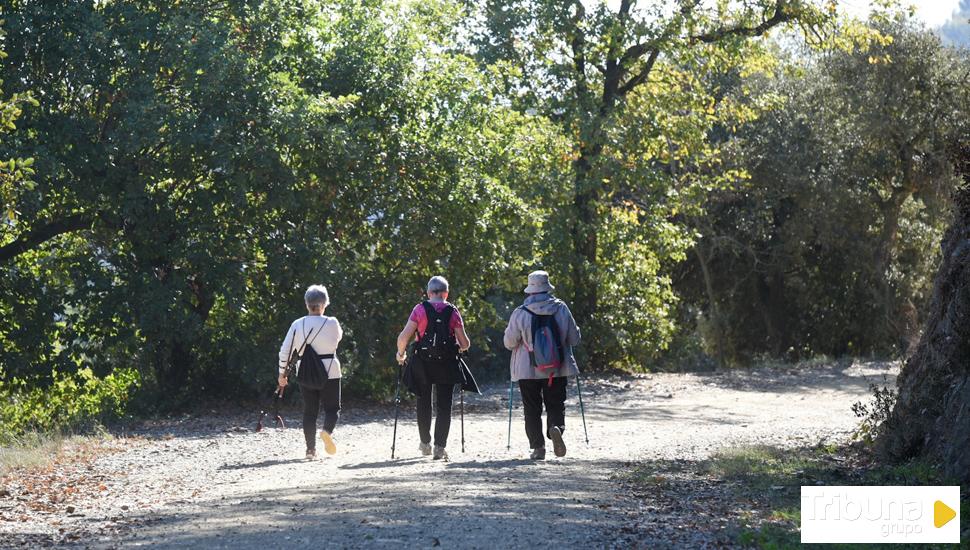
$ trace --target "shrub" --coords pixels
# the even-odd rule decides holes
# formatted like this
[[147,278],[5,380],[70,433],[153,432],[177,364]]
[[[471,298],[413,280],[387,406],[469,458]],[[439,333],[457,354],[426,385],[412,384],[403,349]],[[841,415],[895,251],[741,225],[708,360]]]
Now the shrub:
[[53,372],[49,384],[43,385],[40,379],[12,378],[7,381],[0,370],[0,443],[7,443],[28,431],[53,432],[88,429],[110,416],[123,414],[128,403],[129,391],[140,384],[139,374],[133,369],[119,369],[99,379],[90,368],[83,368],[73,373]]
[[886,425],[885,421],[890,417],[898,396],[894,388],[870,384],[869,388],[873,397],[869,403],[857,402],[852,405],[852,410],[856,417],[860,419],[860,424],[853,436],[868,445],[872,444],[881,434]]

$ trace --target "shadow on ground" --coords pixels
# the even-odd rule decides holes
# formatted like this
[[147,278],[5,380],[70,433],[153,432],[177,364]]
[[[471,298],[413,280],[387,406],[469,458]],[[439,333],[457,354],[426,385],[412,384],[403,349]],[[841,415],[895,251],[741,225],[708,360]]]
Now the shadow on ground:
[[[600,541],[609,540],[617,518],[611,517],[609,501],[589,497],[590,476],[601,476],[604,469],[614,469],[613,463],[576,461],[569,464],[552,462],[540,463],[524,460],[489,460],[441,464],[434,472],[427,472],[428,460],[402,459],[388,462],[349,464],[341,468],[371,470],[366,476],[334,482],[322,474],[318,482],[306,487],[246,493],[223,500],[202,501],[182,514],[131,518],[142,527],[128,544],[144,544],[156,548],[209,548],[354,547],[431,546],[483,548],[510,547],[554,547],[562,540]],[[414,468],[413,476],[402,478],[400,468]],[[395,465],[395,472],[384,475],[379,468]],[[536,532],[536,525],[551,525],[548,531]],[[462,485],[460,497],[452,488]]]
[[[797,365],[789,365],[752,369],[741,369],[699,374],[697,375],[706,385],[738,391],[785,393],[803,393],[807,391],[868,391],[871,385],[894,387],[899,365],[894,363],[879,362],[869,363],[854,363],[850,361],[838,361],[831,364],[801,367]],[[805,372],[812,374],[806,379]]]

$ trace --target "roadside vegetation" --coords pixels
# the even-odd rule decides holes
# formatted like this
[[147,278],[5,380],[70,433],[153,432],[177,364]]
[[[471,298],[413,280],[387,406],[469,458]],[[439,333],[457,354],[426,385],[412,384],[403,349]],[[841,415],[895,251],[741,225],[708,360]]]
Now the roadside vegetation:
[[[683,506],[682,517],[695,517],[694,528],[717,533],[718,540],[733,546],[775,550],[801,548],[799,531],[800,517],[800,486],[806,485],[951,485],[955,481],[941,477],[938,465],[916,461],[891,466],[881,465],[864,446],[820,443],[812,447],[784,448],[768,446],[725,447],[703,461],[648,461],[634,465],[616,478],[648,506]],[[964,488],[961,494],[961,510],[970,510],[970,492]],[[970,523],[963,518],[961,528],[963,541],[970,533]],[[828,548],[853,548],[857,545],[816,545]],[[896,545],[874,545],[873,548],[908,547]]]

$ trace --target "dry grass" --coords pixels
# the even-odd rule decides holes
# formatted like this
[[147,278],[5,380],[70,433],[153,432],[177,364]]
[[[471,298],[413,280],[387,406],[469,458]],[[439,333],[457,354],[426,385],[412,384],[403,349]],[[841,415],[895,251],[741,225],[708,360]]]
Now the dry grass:
[[87,436],[31,433],[20,437],[11,443],[0,447],[0,477],[4,476],[14,470],[23,469],[38,469],[45,468],[55,462],[61,452],[66,448],[84,453],[102,444],[109,436],[101,434]]

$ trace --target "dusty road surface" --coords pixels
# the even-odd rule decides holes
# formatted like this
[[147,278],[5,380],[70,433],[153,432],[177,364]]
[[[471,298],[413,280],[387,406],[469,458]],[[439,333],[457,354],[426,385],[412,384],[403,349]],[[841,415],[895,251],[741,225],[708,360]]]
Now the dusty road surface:
[[471,548],[628,546],[632,541],[620,538],[620,528],[637,513],[638,502],[623,495],[612,475],[636,459],[702,458],[725,446],[752,444],[798,446],[844,440],[856,423],[849,406],[868,396],[868,383],[894,383],[894,366],[858,363],[698,375],[662,374],[592,380],[583,386],[590,443],[586,446],[573,382],[567,407],[567,457],[540,462],[529,461],[517,389],[514,401],[511,451],[506,451],[507,386],[488,386],[484,396],[465,399],[465,453],[461,452],[457,399],[449,446],[449,463],[420,456],[413,409],[403,409],[398,429],[397,459],[390,460],[393,409],[346,407],[336,433],[339,454],[305,461],[302,434],[295,409],[286,428],[255,433],[253,416],[195,418],[149,426],[121,450],[95,459],[73,474],[97,480],[97,490],[65,495],[39,510],[30,507],[30,490],[12,478],[0,492],[0,546],[77,545],[81,547],[224,548],[235,549],[433,546]]

